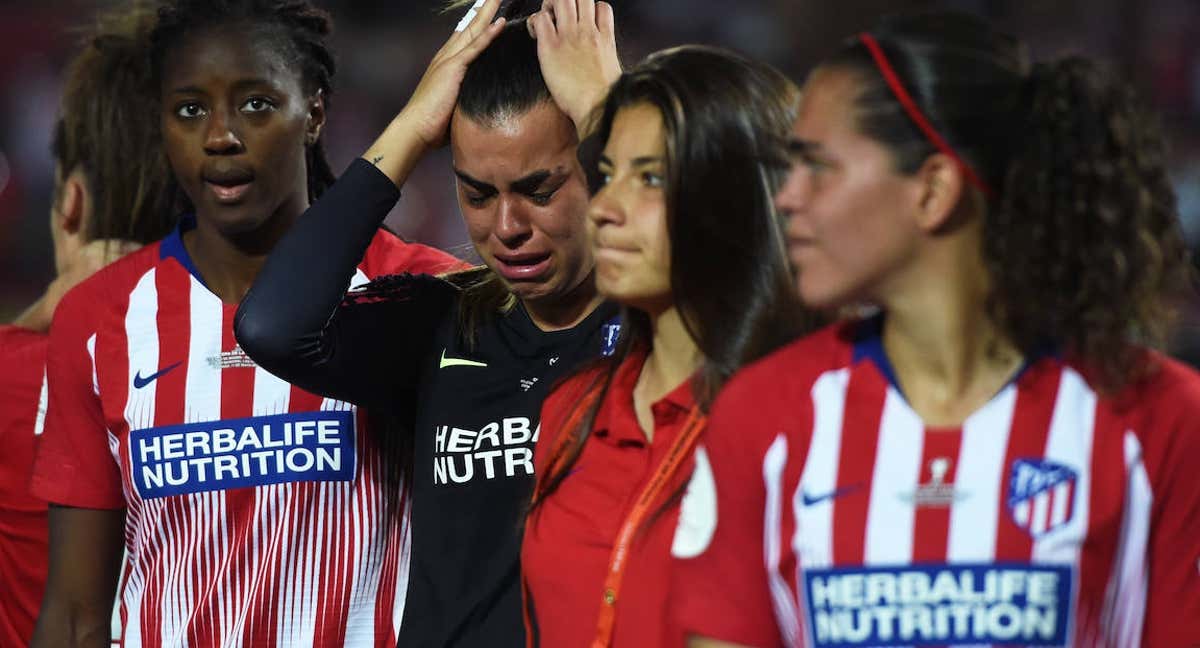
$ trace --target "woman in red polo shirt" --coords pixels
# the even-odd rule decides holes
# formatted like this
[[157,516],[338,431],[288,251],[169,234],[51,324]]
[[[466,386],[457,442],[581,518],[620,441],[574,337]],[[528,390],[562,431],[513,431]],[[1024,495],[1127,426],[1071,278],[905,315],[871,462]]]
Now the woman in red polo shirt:
[[[624,335],[616,353],[563,382],[546,400],[535,458],[538,477],[522,551],[530,644],[555,647],[683,645],[683,634],[665,623],[671,547],[695,544],[687,537],[695,525],[679,524],[681,495],[697,461],[696,445],[711,398],[736,369],[794,338],[803,329],[804,317],[790,289],[790,274],[770,198],[782,171],[777,162],[797,97],[794,85],[772,68],[711,47],[685,47],[656,53],[621,76],[606,99],[594,138],[596,192],[589,210],[599,292],[624,306]],[[702,468],[691,490],[702,491]]]

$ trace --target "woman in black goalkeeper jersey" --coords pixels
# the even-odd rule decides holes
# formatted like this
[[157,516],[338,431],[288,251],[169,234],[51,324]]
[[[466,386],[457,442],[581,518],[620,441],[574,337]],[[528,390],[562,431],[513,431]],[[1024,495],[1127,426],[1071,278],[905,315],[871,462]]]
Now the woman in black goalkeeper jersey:
[[[580,125],[619,74],[610,6],[590,0],[551,0],[554,28],[533,41],[523,21],[492,20],[501,2],[489,0],[465,30],[452,36],[434,58],[408,104],[379,139],[304,216],[273,253],[237,315],[236,332],[243,349],[264,368],[300,386],[367,407],[396,459],[392,479],[411,478],[412,549],[408,596],[398,644],[417,646],[523,646],[519,591],[519,520],[533,482],[532,448],[537,436],[541,403],[549,385],[579,363],[610,350],[617,336],[614,307],[601,304],[592,279],[593,264],[586,237],[587,186],[575,154]],[[399,190],[420,158],[445,139],[448,131],[466,229],[487,267],[446,278],[403,276],[375,283],[344,298],[347,281],[369,238],[399,197]],[[505,15],[518,15],[524,4],[541,10],[541,0],[511,3]]]

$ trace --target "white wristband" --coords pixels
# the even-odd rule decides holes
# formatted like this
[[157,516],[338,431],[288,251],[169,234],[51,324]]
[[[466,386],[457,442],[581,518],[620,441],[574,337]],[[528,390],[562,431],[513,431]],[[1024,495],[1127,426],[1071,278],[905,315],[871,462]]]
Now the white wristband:
[[460,21],[455,29],[456,32],[460,32],[466,29],[472,20],[476,15],[479,8],[484,4],[485,0],[477,0]]

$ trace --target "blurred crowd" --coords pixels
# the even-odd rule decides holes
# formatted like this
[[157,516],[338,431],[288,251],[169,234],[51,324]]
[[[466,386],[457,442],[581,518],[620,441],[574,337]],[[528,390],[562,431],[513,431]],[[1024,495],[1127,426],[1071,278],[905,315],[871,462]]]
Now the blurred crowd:
[[[617,12],[622,56],[630,62],[663,47],[689,42],[716,43],[772,63],[799,79],[810,63],[881,13],[919,7],[952,7],[987,15],[1031,43],[1035,59],[1078,52],[1104,59],[1132,83],[1163,117],[1182,224],[1194,249],[1200,247],[1200,5],[1192,0],[846,0],[834,3],[812,0],[610,0]],[[49,3],[20,0],[0,4],[0,321],[6,321],[44,289],[53,273],[47,213],[54,175],[49,147],[64,64],[76,44],[73,28],[86,24],[105,1],[61,0]],[[319,3],[334,14],[339,67],[327,140],[334,169],[340,169],[361,152],[402,105],[432,55],[458,17],[441,14],[436,0],[393,1],[327,0]],[[427,160],[405,187],[405,196],[387,222],[399,233],[470,259],[471,253],[457,208],[446,153]],[[1184,320],[1173,352],[1194,363],[1200,363],[1200,305],[1193,297],[1183,303]]]

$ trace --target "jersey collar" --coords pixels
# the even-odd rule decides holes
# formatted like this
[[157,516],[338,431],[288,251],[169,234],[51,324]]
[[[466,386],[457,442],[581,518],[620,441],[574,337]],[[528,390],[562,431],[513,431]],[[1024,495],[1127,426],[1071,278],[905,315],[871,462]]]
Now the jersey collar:
[[190,213],[182,216],[178,224],[162,242],[160,248],[160,261],[170,258],[175,260],[203,285],[205,285],[203,279],[195,266],[182,241],[182,235],[196,227],[196,220],[195,215]]

